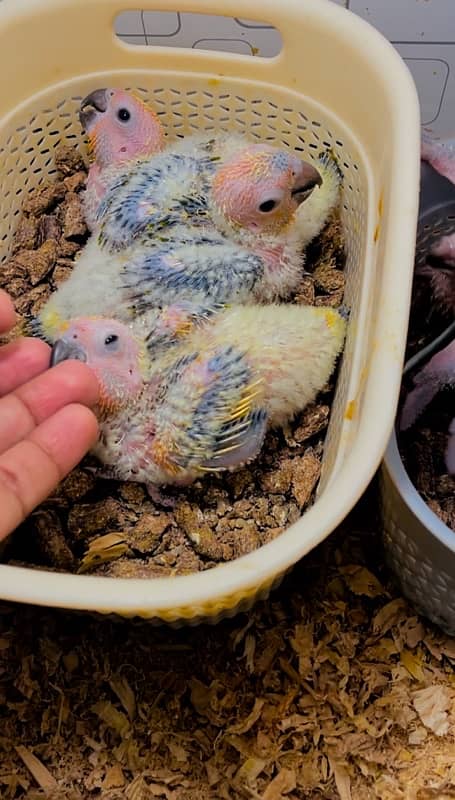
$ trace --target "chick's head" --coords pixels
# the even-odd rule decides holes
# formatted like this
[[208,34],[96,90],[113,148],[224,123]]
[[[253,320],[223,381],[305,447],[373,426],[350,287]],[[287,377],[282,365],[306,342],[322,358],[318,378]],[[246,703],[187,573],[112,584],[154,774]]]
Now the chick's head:
[[133,94],[118,88],[103,88],[91,92],[81,103],[79,115],[81,124],[87,134],[89,142],[89,152],[100,169],[117,165],[144,156],[151,155],[162,150],[164,146],[164,131],[156,113],[138,97]]
[[74,359],[84,362],[92,369],[98,380],[100,388],[99,409],[102,416],[107,416],[126,406],[139,395],[143,387],[147,361],[143,344],[133,335],[128,326],[113,319],[95,318],[80,318],[65,324],[60,336],[54,343],[51,358],[51,367],[64,360]]
[[297,208],[311,193],[315,187],[321,185],[322,179],[317,169],[310,164],[301,160],[294,154],[269,145],[256,145],[252,144],[230,159],[217,170],[212,181],[212,195],[215,206],[233,226],[264,233],[277,233],[290,223]]

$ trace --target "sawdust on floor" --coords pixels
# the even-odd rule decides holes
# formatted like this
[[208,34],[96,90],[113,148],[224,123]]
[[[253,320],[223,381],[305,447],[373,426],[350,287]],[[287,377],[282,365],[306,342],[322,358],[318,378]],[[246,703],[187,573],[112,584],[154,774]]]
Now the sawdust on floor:
[[335,534],[303,560],[270,598],[248,613],[216,625],[177,629],[6,604],[0,607],[0,795],[3,800],[149,800],[446,800],[455,798],[455,642],[417,616],[390,584],[378,538],[372,496],[370,492]]

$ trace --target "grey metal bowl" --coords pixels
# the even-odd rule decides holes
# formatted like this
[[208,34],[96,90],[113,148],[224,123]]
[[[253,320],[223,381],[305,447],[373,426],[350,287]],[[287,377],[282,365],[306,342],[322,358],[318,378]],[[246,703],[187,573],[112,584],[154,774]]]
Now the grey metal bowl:
[[[455,636],[455,532],[448,528],[426,504],[410,480],[399,453],[395,431],[393,431],[380,469],[380,484],[384,542],[387,560],[397,579],[403,593],[414,605],[418,611],[435,623],[450,635]],[[420,208],[416,250],[416,266],[422,266],[432,244],[443,235],[455,232],[455,186],[437,173],[427,164],[422,164]],[[406,366],[407,370],[430,357],[430,350],[439,349],[439,344],[433,343],[415,356]]]

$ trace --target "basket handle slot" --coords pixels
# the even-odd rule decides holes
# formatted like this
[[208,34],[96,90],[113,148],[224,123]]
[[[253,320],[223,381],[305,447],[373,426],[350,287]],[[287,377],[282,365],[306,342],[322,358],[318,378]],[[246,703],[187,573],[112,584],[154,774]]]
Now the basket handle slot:
[[[216,3],[211,0],[96,0],[77,0],[79,19],[84,18],[83,14],[90,3],[90,45],[96,38],[106,49],[113,46],[129,53],[134,65],[140,60],[144,68],[154,62],[157,69],[168,68],[170,50],[175,52],[175,68],[191,71],[193,64],[197,71],[209,67],[210,71],[218,71],[227,77],[246,77],[245,66],[252,63],[251,55],[254,55],[254,71],[257,79],[277,84],[311,85],[311,76],[322,60],[324,70],[329,69],[327,58],[323,59],[323,49],[321,42],[340,38],[351,16],[348,11],[330,0],[285,0],[285,10],[280,0],[220,0]],[[275,37],[281,46],[259,46],[259,53],[254,52],[253,47],[240,49],[241,44],[230,43],[223,53],[223,41],[209,43],[200,41],[204,35],[201,31],[189,45],[181,39],[177,41],[184,32],[184,25],[180,30],[178,20],[189,14],[221,18],[223,23],[227,20],[240,32],[233,37],[247,42],[254,32],[257,40]],[[134,47],[134,37],[127,42],[120,40],[115,29],[115,20],[122,14],[138,14],[143,19],[152,12],[159,12],[167,19],[168,31],[153,37],[154,48]],[[141,44],[149,43],[154,33],[140,24],[137,35],[143,37]],[[65,0],[73,9],[76,0]],[[110,29],[112,35],[109,42],[105,34]],[[191,54],[191,63],[186,57]],[[39,0],[48,4],[50,0]]]
[[252,21],[237,17],[228,17],[211,14],[194,13],[189,16],[178,11],[170,12],[139,10],[122,11],[115,17],[114,28],[116,36],[125,44],[133,46],[158,46],[181,47],[192,49],[212,50],[235,53],[241,55],[269,58],[278,55],[282,47],[281,35],[275,27],[263,21]]
[[[279,7],[274,8],[274,0],[232,0],[222,0],[216,4],[211,0],[98,0],[98,9],[100,12],[102,7],[112,16],[116,17],[122,13],[127,12],[137,11],[166,13],[167,16],[184,13],[199,14],[213,17],[220,16],[240,19],[246,22],[246,27],[259,26],[279,26],[281,16]],[[292,5],[299,0],[291,0]]]

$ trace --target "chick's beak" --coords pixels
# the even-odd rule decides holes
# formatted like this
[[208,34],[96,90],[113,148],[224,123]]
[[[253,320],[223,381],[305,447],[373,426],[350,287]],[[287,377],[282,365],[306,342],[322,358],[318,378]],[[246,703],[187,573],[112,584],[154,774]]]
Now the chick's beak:
[[305,162],[302,162],[301,169],[296,179],[292,194],[293,198],[299,203],[301,203],[308,198],[316,186],[321,186],[323,182],[321,175],[315,167],[309,163]]
[[78,344],[72,341],[68,341],[64,339],[58,339],[54,344],[51,352],[50,365],[52,367],[63,361],[72,359],[73,360],[77,360],[83,362],[87,362],[87,355],[83,348]]
[[82,101],[80,106],[79,117],[81,126],[86,130],[96,118],[98,113],[103,113],[106,111],[108,104],[108,89],[102,88],[94,91],[86,96]]

